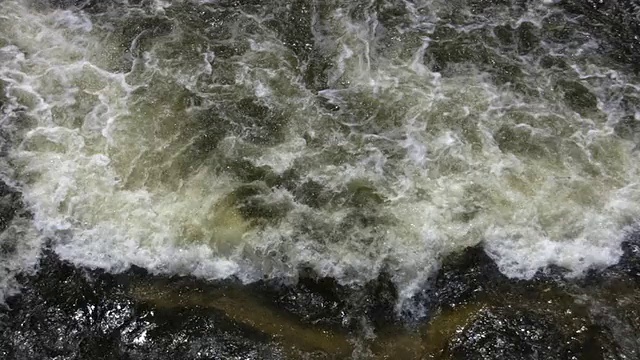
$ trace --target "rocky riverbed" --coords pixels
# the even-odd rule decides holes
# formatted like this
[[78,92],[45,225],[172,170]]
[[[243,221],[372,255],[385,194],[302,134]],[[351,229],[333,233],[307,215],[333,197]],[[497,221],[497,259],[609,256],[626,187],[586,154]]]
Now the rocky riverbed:
[[[238,280],[206,281],[191,277],[170,277],[153,275],[138,267],[117,275],[75,266],[59,259],[52,251],[45,251],[35,273],[17,276],[22,292],[9,298],[0,315],[0,355],[7,359],[451,359],[636,359],[640,353],[640,236],[631,233],[623,245],[624,254],[619,264],[568,281],[559,267],[539,272],[532,280],[513,280],[504,276],[479,245],[447,256],[439,270],[420,293],[411,299],[422,311],[420,316],[396,313],[397,291],[386,274],[360,288],[345,287],[307,271],[296,285],[266,280],[244,286]],[[3,221],[20,216],[19,196],[4,191]]]

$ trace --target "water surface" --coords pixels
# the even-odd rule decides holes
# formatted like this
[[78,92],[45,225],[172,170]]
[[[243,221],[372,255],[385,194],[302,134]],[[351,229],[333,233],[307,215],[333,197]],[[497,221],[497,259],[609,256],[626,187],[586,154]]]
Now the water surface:
[[631,60],[617,56],[608,31],[597,31],[581,16],[552,1],[264,1],[111,1],[90,2],[6,0],[0,2],[0,61],[2,156],[0,163],[3,180],[20,191],[31,218],[11,221],[0,241],[14,243],[12,252],[2,252],[2,294],[14,293],[12,275],[33,268],[45,243],[62,259],[75,265],[117,273],[136,265],[154,274],[189,275],[208,280],[236,278],[246,283],[276,279],[295,284],[302,270],[335,279],[340,286],[360,286],[386,273],[398,291],[398,311],[434,275],[445,255],[480,243],[506,276],[527,279],[551,264],[567,269],[569,277],[617,263],[622,252],[619,246],[640,215],[638,136],[640,85]]

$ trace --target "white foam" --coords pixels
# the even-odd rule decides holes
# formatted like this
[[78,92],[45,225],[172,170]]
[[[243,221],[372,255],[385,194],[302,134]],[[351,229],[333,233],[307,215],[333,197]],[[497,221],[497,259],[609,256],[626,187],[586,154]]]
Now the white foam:
[[[448,253],[482,242],[505,275],[528,278],[547,265],[565,266],[576,277],[588,269],[616,263],[623,235],[640,215],[639,160],[632,143],[615,136],[611,127],[622,113],[613,93],[622,88],[637,92],[633,80],[602,65],[577,62],[569,76],[589,83],[608,118],[582,116],[566,106],[551,85],[552,72],[530,71],[537,86],[551,94],[534,98],[494,84],[490,77],[468,63],[455,77],[431,72],[422,59],[429,50],[437,11],[424,16],[423,5],[406,4],[409,21],[388,30],[371,10],[360,21],[349,16],[349,3],[314,18],[315,45],[329,61],[328,86],[317,94],[305,87],[295,55],[256,14],[237,14],[236,37],[217,44],[215,38],[189,38],[193,46],[184,47],[182,30],[147,45],[130,70],[115,66],[123,51],[113,44],[142,41],[141,33],[129,40],[105,35],[93,18],[79,11],[45,10],[41,13],[16,0],[0,2],[6,23],[0,29],[7,46],[0,50],[0,74],[13,107],[22,106],[35,125],[17,123],[14,117],[4,117],[3,127],[26,127],[8,154],[39,234],[52,240],[55,252],[75,264],[117,272],[136,264],[154,273],[191,274],[213,280],[235,276],[246,282],[272,276],[295,280],[300,267],[309,267],[344,284],[360,284],[376,278],[383,269],[390,272],[404,302],[418,291]],[[260,189],[253,199],[271,205],[282,213],[274,219],[249,219],[234,205],[241,178],[222,165],[227,160],[243,160],[281,176],[291,169],[299,175],[298,186],[310,180],[319,185],[318,205],[301,201],[294,187],[252,184]],[[247,99],[262,103],[283,120],[281,139],[267,145],[251,142],[246,129],[256,125],[234,112],[236,103]],[[565,50],[549,45],[558,55],[579,55],[594,50],[588,43]],[[501,19],[514,24],[523,19],[540,24],[541,10],[537,7],[517,19]],[[209,153],[194,146],[203,138],[220,140]],[[384,44],[380,34],[384,30],[408,41]],[[332,112],[317,102],[318,94],[341,109]],[[234,55],[211,49],[237,44]],[[41,240],[24,240],[28,249],[36,249]],[[170,8],[170,3],[156,2],[160,12]],[[252,29],[251,40],[243,39],[245,26]],[[457,30],[476,32],[480,23]],[[191,24],[175,23],[177,29]]]

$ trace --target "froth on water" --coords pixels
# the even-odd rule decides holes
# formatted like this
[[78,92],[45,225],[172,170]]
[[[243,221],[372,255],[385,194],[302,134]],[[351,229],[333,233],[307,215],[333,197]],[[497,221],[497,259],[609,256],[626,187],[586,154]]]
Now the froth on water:
[[396,2],[274,1],[266,5],[253,2],[107,2],[73,7],[8,0],[0,2],[0,76],[3,92],[2,127],[7,159],[2,162],[4,178],[21,189],[39,235],[22,240],[36,246],[46,237],[60,256],[79,265],[122,271],[133,264],[158,273],[191,274],[208,278],[237,277],[245,281],[277,277],[294,280],[303,266],[345,284],[360,284],[388,271],[404,298],[411,296],[436,268],[442,255],[481,242],[507,276],[526,277],[551,264],[568,268],[576,276],[589,268],[616,263],[624,232],[634,225],[640,211],[636,143],[638,88],[636,77],[598,52],[598,40],[572,27],[576,20],[551,3],[459,7],[439,1]]

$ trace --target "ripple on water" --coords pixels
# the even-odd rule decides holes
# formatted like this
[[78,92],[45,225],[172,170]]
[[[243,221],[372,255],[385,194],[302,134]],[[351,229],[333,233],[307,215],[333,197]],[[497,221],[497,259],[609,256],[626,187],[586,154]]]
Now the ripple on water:
[[551,3],[522,4],[474,2],[464,6],[442,2],[275,2],[267,6],[254,2],[100,3],[81,8],[9,1],[1,2],[0,76],[5,96],[2,125],[7,141],[3,175],[20,186],[40,237],[23,240],[34,248],[46,237],[60,256],[76,264],[120,272],[135,264],[154,273],[191,274],[211,279],[235,276],[249,283],[264,278],[297,279],[300,269],[309,268],[344,285],[361,285],[388,271],[403,301],[412,297],[439,266],[440,259],[450,252],[481,243],[505,275],[530,279],[539,268],[554,265],[567,268],[572,276],[618,261],[621,241],[640,213],[637,152],[638,88],[635,75],[597,50],[606,39],[583,31],[576,16]]

